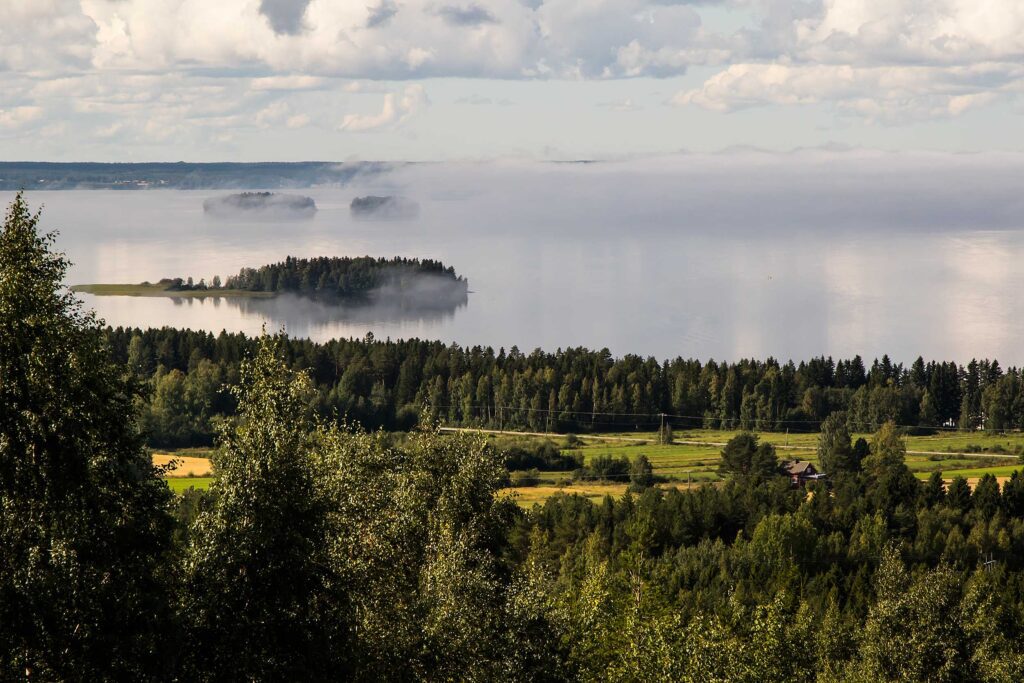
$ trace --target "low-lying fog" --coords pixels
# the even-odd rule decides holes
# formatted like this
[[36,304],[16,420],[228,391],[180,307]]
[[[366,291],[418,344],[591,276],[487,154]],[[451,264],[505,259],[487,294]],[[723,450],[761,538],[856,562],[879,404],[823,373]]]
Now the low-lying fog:
[[[178,190],[28,192],[32,206],[44,204],[43,225],[62,230],[58,243],[75,263],[68,282],[137,282],[177,276],[211,279],[295,255],[410,256],[439,259],[470,280],[468,304],[449,311],[317,312],[283,299],[269,303],[82,297],[112,325],[170,325],[257,332],[264,323],[319,340],[335,336],[420,337],[525,349],[582,345],[626,353],[730,359],[747,356],[803,359],[815,354],[942,358],[998,357],[1004,365],[1024,363],[1022,277],[1017,266],[1024,256],[1024,155],[916,155],[814,150],[783,155],[743,151],[717,155],[686,155],[616,162],[547,164],[520,162],[421,164],[405,166],[340,187],[302,189],[319,207],[314,217],[304,222],[219,221],[203,214],[203,201],[223,192]],[[406,221],[356,221],[349,213],[351,199],[367,195],[406,196],[420,207],[418,218]]]

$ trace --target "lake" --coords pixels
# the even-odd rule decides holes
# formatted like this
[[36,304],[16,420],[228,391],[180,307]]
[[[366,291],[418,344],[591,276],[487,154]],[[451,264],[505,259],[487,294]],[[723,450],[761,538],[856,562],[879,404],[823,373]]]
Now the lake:
[[[479,163],[420,164],[343,187],[290,190],[315,198],[319,211],[309,220],[216,219],[203,213],[203,201],[226,192],[161,190],[28,192],[31,206],[44,205],[43,227],[61,230],[58,244],[73,262],[68,284],[155,281],[163,277],[222,277],[292,255],[406,256],[439,259],[469,279],[469,303],[450,311],[404,311],[329,307],[291,297],[268,300],[82,297],[108,324],[258,332],[264,327],[318,340],[342,336],[417,337],[526,350],[579,346],[660,357],[805,359],[815,355],[880,357],[885,352],[896,360],[998,358],[1005,366],[1023,363],[1024,305],[1019,296],[1024,282],[1019,160],[947,156],[819,153],[785,156],[750,153],[701,157],[679,156],[599,164]],[[388,221],[354,220],[348,209],[353,197],[369,193],[402,195],[419,203],[417,219]]]

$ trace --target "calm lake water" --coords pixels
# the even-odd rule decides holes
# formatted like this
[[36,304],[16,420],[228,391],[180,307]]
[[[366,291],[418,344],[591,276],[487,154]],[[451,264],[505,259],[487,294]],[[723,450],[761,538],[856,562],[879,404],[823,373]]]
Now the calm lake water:
[[[777,166],[756,155],[739,161],[688,158],[603,165],[477,164],[421,165],[349,187],[293,190],[313,197],[320,209],[311,220],[222,220],[204,215],[202,201],[225,192],[168,190],[29,192],[31,206],[44,205],[44,227],[61,231],[58,244],[74,263],[68,284],[155,281],[163,277],[213,277],[283,259],[287,255],[413,256],[440,259],[470,279],[468,304],[450,312],[328,308],[300,299],[208,300],[82,296],[110,325],[170,326],[258,333],[263,326],[318,340],[342,336],[417,337],[509,348],[608,347],[612,352],[724,359],[775,357],[801,359],[820,354],[875,357],[887,352],[896,360],[996,357],[1005,365],[1022,364],[1024,231],[1019,229],[1019,162],[1007,163],[814,157]],[[350,199],[366,193],[401,194],[420,203],[419,218],[400,221],[359,221],[349,216]]]

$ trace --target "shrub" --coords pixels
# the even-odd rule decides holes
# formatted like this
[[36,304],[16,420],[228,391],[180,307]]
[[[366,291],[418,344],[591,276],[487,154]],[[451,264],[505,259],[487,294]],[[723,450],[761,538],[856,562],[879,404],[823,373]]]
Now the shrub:
[[539,472],[536,468],[524,471],[515,471],[510,474],[510,479],[512,487],[533,487],[538,485],[539,481]]

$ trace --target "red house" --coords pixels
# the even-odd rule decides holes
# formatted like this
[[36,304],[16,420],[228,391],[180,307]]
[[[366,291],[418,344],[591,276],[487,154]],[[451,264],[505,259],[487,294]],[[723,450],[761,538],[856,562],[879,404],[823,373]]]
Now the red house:
[[806,461],[795,460],[793,461],[782,461],[780,464],[782,471],[790,477],[791,483],[794,487],[803,486],[809,481],[814,481],[822,479],[826,476],[818,472],[813,463]]

